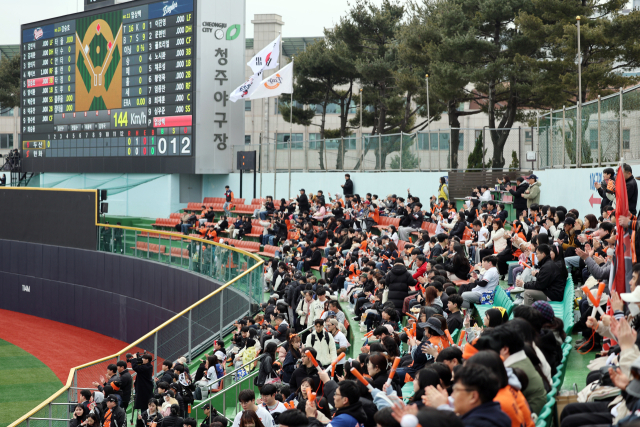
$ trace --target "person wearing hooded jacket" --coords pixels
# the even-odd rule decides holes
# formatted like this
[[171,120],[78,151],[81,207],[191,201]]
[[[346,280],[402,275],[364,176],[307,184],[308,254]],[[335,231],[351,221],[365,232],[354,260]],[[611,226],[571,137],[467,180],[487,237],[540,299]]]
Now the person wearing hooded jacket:
[[527,201],[527,208],[530,208],[534,204],[539,204],[540,200],[540,188],[541,184],[538,180],[537,175],[531,175],[527,178],[529,181],[529,186],[522,195]]
[[396,310],[402,310],[404,300],[409,294],[409,287],[414,286],[417,282],[408,271],[402,259],[396,258],[393,263],[393,266],[385,277],[385,286],[389,289],[388,296],[388,301],[393,301]]
[[137,374],[134,382],[135,396],[134,409],[138,409],[143,410],[147,409],[148,402],[153,396],[153,384],[152,377],[153,373],[152,356],[146,353],[135,359],[131,354],[127,354],[127,362],[130,363],[132,368]]

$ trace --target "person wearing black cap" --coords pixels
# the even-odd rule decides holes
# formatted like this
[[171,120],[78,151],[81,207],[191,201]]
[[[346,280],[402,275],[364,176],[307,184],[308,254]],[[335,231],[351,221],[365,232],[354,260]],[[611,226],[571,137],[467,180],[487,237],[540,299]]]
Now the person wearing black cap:
[[421,229],[424,216],[421,211],[423,205],[419,202],[414,204],[413,208],[413,212],[409,215],[410,219],[408,226],[404,227],[399,227],[398,234],[400,239],[406,241],[410,241],[409,237],[410,237],[411,232],[417,231]]
[[551,251],[548,245],[538,245],[536,252],[536,256],[538,260],[538,271],[534,272],[537,280],[525,283],[521,280],[516,280],[516,286],[524,287],[525,291],[523,296],[524,300],[524,305],[531,306],[536,300],[553,301],[562,301],[564,293],[565,283],[565,279],[561,273],[560,266],[551,259],[550,255]]
[[527,201],[527,208],[530,208],[534,204],[539,204],[540,200],[540,188],[541,184],[538,180],[537,176],[532,174],[527,178],[529,182],[529,186],[522,195]]
[[300,213],[304,212],[308,212],[310,209],[310,205],[306,194],[304,189],[300,189],[300,194],[296,200],[297,201]]
[[102,426],[107,427],[126,427],[126,416],[125,412],[122,408],[118,406],[118,398],[114,395],[109,395],[106,399],[106,405],[107,409],[104,414],[102,418]]

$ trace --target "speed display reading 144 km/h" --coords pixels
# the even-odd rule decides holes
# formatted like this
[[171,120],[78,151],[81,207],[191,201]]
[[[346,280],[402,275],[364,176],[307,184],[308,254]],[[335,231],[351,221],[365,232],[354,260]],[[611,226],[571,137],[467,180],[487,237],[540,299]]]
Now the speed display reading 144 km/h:
[[194,121],[195,19],[194,0],[170,0],[127,7],[130,3],[108,8],[103,13],[83,14],[77,18],[34,26],[22,26],[22,57],[21,65],[22,83],[21,114],[22,152],[26,161],[41,159],[41,171],[65,171],[65,159],[113,158],[113,160],[132,158],[132,164],[161,156],[192,157],[194,153]]

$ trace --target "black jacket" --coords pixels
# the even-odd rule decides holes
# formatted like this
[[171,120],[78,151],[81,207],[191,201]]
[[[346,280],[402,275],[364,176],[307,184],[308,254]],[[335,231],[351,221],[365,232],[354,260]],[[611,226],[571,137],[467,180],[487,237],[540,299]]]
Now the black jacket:
[[353,192],[353,182],[351,179],[347,179],[345,182],[343,189],[343,192],[345,196],[351,195],[355,194]]
[[638,189],[636,180],[634,176],[632,176],[626,180],[627,194],[630,212],[634,215],[638,214],[636,209],[638,196]]
[[528,189],[529,185],[528,183],[523,181],[523,183],[517,186],[515,190],[512,188],[509,192],[514,196],[513,201],[514,208],[518,211],[527,209],[527,199],[523,198],[522,194]]
[[463,325],[463,319],[460,311],[457,311],[459,312],[451,313],[447,318],[447,327],[450,333],[452,333],[457,329],[462,329]]
[[[126,415],[124,409],[116,405],[112,410],[111,421],[111,427],[126,427],[126,419],[125,421]],[[104,426],[105,417],[107,416],[108,408],[103,412],[102,419],[102,423]]]
[[297,199],[297,201],[300,212],[307,211],[311,210],[310,209],[310,205],[307,198],[306,193],[302,193]]
[[457,236],[460,240],[462,240],[466,226],[467,225],[465,221],[458,221],[453,227],[450,232],[449,235],[451,237]]
[[320,247],[321,246],[325,246],[328,235],[326,231],[325,230],[321,230],[316,233],[315,233],[314,237],[316,238],[316,245]]
[[291,379],[289,383],[291,392],[297,392],[303,380],[308,377],[312,378],[313,382],[312,388],[316,390],[320,384],[320,381],[317,370],[314,365],[309,368],[303,365],[294,370],[291,375]]
[[409,290],[409,286],[415,286],[416,281],[408,271],[404,264],[395,264],[387,274],[385,278],[385,283],[389,290],[388,297],[388,301],[392,301],[397,310],[402,310],[404,299],[408,296]]
[[562,301],[564,295],[564,291],[566,283],[559,266],[549,257],[546,257],[538,262],[539,271],[536,276],[537,280],[524,284],[525,289],[539,290],[544,292],[547,297],[552,301]]
[[451,262],[444,263],[444,270],[456,275],[460,280],[466,280],[468,276],[471,269],[471,266],[468,260],[461,256],[457,254],[451,259]]
[[170,415],[162,419],[162,422],[157,426],[160,427],[182,427],[184,422],[183,418],[175,416]]
[[496,402],[488,402],[477,407],[463,415],[461,419],[465,427],[511,427],[511,419],[501,410],[500,403]]
[[148,406],[148,402],[153,396],[153,389],[154,387],[152,378],[153,370],[153,366],[151,363],[143,364],[138,364],[137,359],[129,359],[132,369],[137,373],[134,386],[136,391],[134,409],[140,409],[145,410]]
[[120,376],[121,389],[122,393],[122,398],[124,403],[128,403],[131,399],[131,395],[133,380],[131,375],[126,369]]
[[418,213],[413,213],[409,214],[410,220],[409,227],[419,229],[422,227],[423,219],[424,221],[424,216],[421,211],[416,212]]

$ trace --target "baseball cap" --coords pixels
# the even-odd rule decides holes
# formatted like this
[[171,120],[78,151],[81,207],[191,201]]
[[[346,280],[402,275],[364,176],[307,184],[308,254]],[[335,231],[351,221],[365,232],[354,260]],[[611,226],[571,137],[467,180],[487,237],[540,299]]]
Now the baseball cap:
[[303,188],[298,191],[305,191],[305,189]]
[[621,293],[620,296],[623,301],[630,303],[640,303],[640,286],[639,286],[635,288],[633,292],[629,293]]
[[330,319],[325,323],[329,324],[334,325],[332,326],[338,327],[339,323],[338,322],[336,319]]
[[391,198],[397,198],[397,195],[396,194],[392,194]]
[[210,403],[206,403],[203,407],[203,411],[205,409],[209,409],[211,408],[211,404]]
[[432,318],[427,319],[427,327],[433,330],[440,335],[444,335],[444,333],[441,328],[441,322],[435,318],[431,317]]
[[116,402],[117,404],[117,399],[114,395],[110,395],[105,399],[107,403],[108,402]]
[[539,178],[535,175],[533,174],[529,176],[528,175],[527,179],[533,179],[537,181],[538,179]]
[[565,226],[566,224],[573,225],[575,224],[575,219],[571,217],[568,217],[564,219]]

